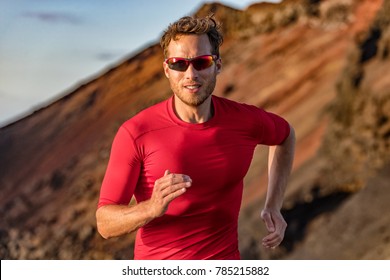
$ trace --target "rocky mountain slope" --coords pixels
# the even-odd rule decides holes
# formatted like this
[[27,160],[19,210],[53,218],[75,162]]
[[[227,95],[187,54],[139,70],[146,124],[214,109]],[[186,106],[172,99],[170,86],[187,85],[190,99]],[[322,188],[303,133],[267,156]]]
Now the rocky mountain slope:
[[[279,4],[258,3],[240,11],[216,3],[204,5],[197,13],[201,15],[213,12],[223,24],[226,37],[222,50],[223,70],[219,77],[215,94],[259,106],[283,116],[291,122],[297,133],[297,153],[283,211],[289,223],[285,241],[279,249],[270,251],[261,248],[261,239],[265,231],[259,216],[266,188],[266,149],[259,146],[247,176],[240,219],[240,247],[243,258],[252,259],[365,259],[390,258],[390,219],[389,210],[390,96],[390,15],[389,0],[355,0],[333,1],[286,0]],[[96,232],[95,211],[100,185],[105,169],[113,136],[121,123],[142,109],[171,95],[168,83],[162,72],[162,53],[158,45],[152,45],[133,57],[126,59],[116,67],[87,82],[57,101],[27,117],[0,129],[0,255],[2,259],[124,259],[132,257],[133,235],[104,241]]]

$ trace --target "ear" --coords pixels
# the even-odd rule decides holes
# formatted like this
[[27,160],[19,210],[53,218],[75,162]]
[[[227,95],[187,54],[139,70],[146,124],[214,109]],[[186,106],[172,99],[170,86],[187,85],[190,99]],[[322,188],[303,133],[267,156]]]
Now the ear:
[[217,72],[217,74],[220,74],[222,69],[222,62],[221,58],[218,58],[216,62]]
[[167,64],[168,63],[163,62],[163,67],[165,75],[169,80],[169,68]]

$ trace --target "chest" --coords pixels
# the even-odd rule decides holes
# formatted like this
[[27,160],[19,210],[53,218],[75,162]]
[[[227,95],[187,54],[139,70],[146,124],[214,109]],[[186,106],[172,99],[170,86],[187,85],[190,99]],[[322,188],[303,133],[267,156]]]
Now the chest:
[[243,179],[247,172],[252,159],[256,141],[240,129],[229,129],[219,128],[217,129],[194,130],[184,129],[171,129],[162,130],[145,140],[143,144],[143,152],[144,156],[141,169],[141,174],[136,193],[144,200],[151,196],[155,181],[162,176],[167,168],[171,173],[184,174],[190,176],[192,180],[192,185],[186,193],[171,203],[167,214],[175,216],[181,216],[187,213],[206,213],[224,212],[217,217],[236,217],[240,205]]
[[232,183],[236,183],[243,179],[249,167],[256,144],[255,140],[243,130],[237,127],[233,128],[222,128],[213,129],[193,130],[184,128],[176,129],[178,128],[167,129],[156,132],[150,137],[145,138],[142,144],[143,161],[142,170],[144,176],[151,182],[161,177],[167,169],[174,173],[185,174],[191,177],[194,183],[199,185],[208,184],[212,179],[214,186],[225,186]]

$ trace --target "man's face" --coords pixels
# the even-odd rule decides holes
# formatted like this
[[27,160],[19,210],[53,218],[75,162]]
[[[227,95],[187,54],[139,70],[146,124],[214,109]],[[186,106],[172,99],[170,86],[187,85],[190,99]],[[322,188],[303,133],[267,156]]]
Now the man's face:
[[[210,67],[199,71],[194,68],[192,64],[190,64],[187,70],[182,72],[170,69],[166,63],[164,63],[164,70],[165,74],[169,80],[172,91],[180,101],[189,106],[194,107],[200,106],[205,100],[211,96],[216,84],[216,75],[220,72],[221,66],[221,61],[219,58]],[[181,35],[178,40],[172,40],[168,47],[168,57],[194,58],[203,55],[211,55],[211,46],[207,34],[201,35]]]

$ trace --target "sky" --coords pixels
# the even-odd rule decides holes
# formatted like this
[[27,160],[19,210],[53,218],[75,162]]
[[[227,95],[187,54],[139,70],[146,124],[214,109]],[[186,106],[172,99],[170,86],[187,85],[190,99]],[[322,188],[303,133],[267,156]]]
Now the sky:
[[[41,0],[0,0],[0,128],[50,103],[100,74],[117,65],[124,59],[152,44],[157,43],[164,29],[172,22],[183,16],[192,14],[207,1],[192,0]],[[227,0],[225,1],[214,1],[239,9],[245,9],[248,5],[261,1],[239,0]],[[280,2],[276,0],[268,0],[268,2]]]

